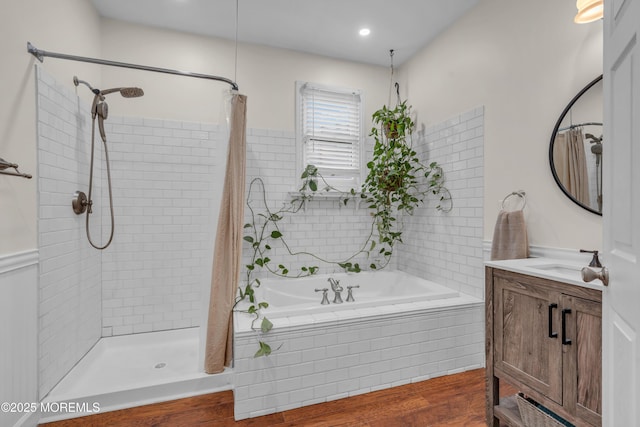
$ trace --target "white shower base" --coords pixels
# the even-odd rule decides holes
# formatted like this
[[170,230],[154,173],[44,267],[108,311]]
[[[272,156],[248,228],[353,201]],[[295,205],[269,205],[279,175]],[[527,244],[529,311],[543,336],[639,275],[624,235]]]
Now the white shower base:
[[[232,389],[233,372],[230,368],[219,374],[209,375],[199,370],[199,327],[175,330],[102,338],[68,374],[56,386],[43,401],[44,406],[49,405],[55,411],[42,414],[41,422],[48,422],[93,414],[94,403],[99,404],[99,412],[105,412],[214,392]],[[70,402],[77,408],[89,410],[81,412],[60,411],[57,402]]]

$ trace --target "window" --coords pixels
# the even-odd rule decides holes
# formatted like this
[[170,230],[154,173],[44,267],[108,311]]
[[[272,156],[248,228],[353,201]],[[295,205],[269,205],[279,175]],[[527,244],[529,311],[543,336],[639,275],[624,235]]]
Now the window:
[[329,184],[341,190],[358,189],[361,182],[361,152],[363,148],[363,133],[362,94],[357,90],[331,88],[309,83],[297,82],[297,135],[299,167],[300,174],[307,164],[315,165]]

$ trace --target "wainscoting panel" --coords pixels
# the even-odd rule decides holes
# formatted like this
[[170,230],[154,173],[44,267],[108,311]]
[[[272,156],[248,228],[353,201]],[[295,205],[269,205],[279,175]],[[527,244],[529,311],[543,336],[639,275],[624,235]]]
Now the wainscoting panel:
[[[38,254],[36,250],[0,256],[0,379],[0,402],[38,402],[37,334],[38,328],[37,305]],[[0,426],[34,425],[28,421],[38,417],[30,417],[28,413],[0,411]]]

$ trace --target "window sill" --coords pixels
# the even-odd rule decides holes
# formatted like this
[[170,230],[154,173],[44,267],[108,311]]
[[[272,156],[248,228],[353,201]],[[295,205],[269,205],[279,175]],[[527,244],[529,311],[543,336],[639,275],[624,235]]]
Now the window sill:
[[[346,205],[343,203],[338,204],[340,208],[353,206],[353,210],[359,210],[359,207],[362,200],[360,192],[356,192],[354,196],[349,193],[334,191],[318,191],[313,193],[313,201],[323,202],[328,201],[340,201],[348,195],[349,200]],[[302,192],[296,191],[291,191],[287,193],[291,200],[304,194]],[[302,209],[306,212],[308,204],[306,202]]]

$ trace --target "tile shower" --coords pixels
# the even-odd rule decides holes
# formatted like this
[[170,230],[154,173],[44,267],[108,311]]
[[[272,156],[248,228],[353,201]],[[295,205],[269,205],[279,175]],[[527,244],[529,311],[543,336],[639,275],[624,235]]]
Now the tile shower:
[[[84,215],[76,216],[70,208],[71,197],[76,190],[87,191],[91,122],[88,106],[79,101],[70,84],[55,81],[38,67],[39,246],[40,250],[40,392],[43,397],[101,337],[199,326],[201,320],[202,291],[210,276],[216,207],[219,187],[216,183],[223,154],[218,154],[222,134],[216,125],[140,118],[111,117],[105,122],[111,159],[116,231],[113,245],[102,252],[91,248],[86,241]],[[109,225],[105,175],[101,158],[96,164],[99,178],[94,183],[95,214],[91,216],[92,236],[102,242],[108,234]]]

